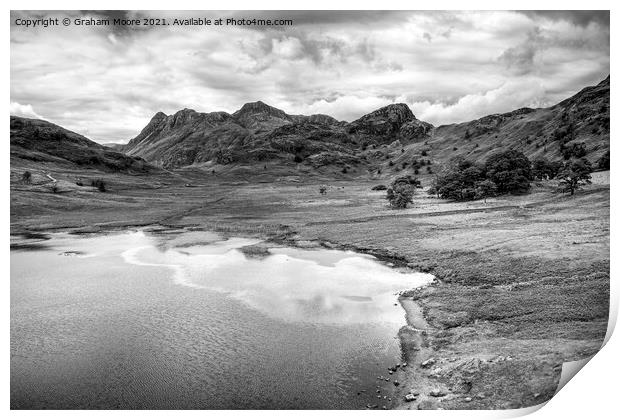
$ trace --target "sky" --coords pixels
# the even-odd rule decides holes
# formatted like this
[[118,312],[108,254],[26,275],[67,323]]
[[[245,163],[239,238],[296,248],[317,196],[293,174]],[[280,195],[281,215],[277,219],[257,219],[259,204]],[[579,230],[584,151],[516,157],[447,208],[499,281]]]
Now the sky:
[[[124,11],[12,12],[11,17],[10,71],[11,115],[45,119],[99,142],[126,142],[136,136],[158,110],[170,114],[187,107],[200,112],[226,111],[232,113],[246,103],[260,100],[291,114],[328,114],[340,120],[352,121],[373,110],[394,103],[406,103],[418,119],[437,125],[473,120],[489,114],[505,112],[522,107],[550,106],[601,80],[609,75],[609,12],[586,11],[519,12],[515,11],[287,11],[222,12]],[[34,19],[43,17],[76,18],[225,18],[292,19],[293,26],[161,26],[157,27],[91,26],[24,27],[16,24],[16,19]]]

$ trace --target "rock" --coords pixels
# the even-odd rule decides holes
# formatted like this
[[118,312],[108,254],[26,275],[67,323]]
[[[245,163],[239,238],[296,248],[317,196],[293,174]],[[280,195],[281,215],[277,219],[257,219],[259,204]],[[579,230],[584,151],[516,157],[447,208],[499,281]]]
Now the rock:
[[467,403],[472,401],[472,398],[470,397],[466,397],[462,400],[465,402],[467,402]]
[[409,393],[415,396],[417,396],[421,393],[420,392],[413,389],[410,389]]
[[483,393],[480,393],[476,395],[476,398],[481,399],[483,399],[487,396]]
[[447,393],[442,390],[437,388],[432,390],[431,391],[429,394],[430,396],[435,397],[442,397],[446,395],[446,394]]
[[407,367],[407,363],[405,361],[402,365],[402,367]]
[[387,408],[385,405],[383,406],[382,407],[383,410],[387,410]]
[[434,358],[430,358],[422,362],[420,365],[423,368],[428,368],[434,364],[436,362]]
[[404,398],[406,402],[411,402],[416,400],[416,396],[410,393],[410,394],[405,395],[405,397]]
[[418,410],[430,410],[435,409],[435,403],[429,400],[424,400],[426,401],[421,401],[418,405]]
[[367,403],[366,408],[371,409],[378,408],[378,405],[376,404],[368,404]]

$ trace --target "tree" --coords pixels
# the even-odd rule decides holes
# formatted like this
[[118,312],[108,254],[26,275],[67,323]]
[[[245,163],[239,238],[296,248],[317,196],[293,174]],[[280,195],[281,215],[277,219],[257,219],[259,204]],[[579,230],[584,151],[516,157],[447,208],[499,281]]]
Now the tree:
[[30,184],[32,179],[32,175],[30,171],[25,171],[22,175],[21,179],[23,183],[28,184]]
[[575,191],[583,186],[591,183],[591,177],[592,167],[585,157],[580,159],[576,159],[565,163],[563,167],[558,174],[558,178],[562,181],[559,182],[563,192],[570,192],[571,197]]
[[597,164],[598,169],[601,170],[610,170],[610,151],[607,151],[602,157],[598,159]]
[[487,178],[495,183],[499,194],[514,193],[522,193],[529,190],[532,177],[531,164],[528,158],[521,152],[513,150],[507,150],[507,151],[496,153],[490,156],[486,161],[484,171]]
[[415,192],[415,188],[413,185],[405,183],[393,183],[391,187],[387,189],[386,199],[387,199],[392,207],[397,208],[406,208],[408,204],[413,203],[413,196]]
[[484,199],[485,204],[487,198],[495,196],[497,193],[497,187],[493,181],[487,180],[483,180],[476,183],[475,190],[475,199]]
[[556,177],[558,172],[562,168],[563,164],[561,161],[555,162],[550,162],[544,158],[538,158],[533,162],[532,169],[532,176],[536,179],[552,179]]

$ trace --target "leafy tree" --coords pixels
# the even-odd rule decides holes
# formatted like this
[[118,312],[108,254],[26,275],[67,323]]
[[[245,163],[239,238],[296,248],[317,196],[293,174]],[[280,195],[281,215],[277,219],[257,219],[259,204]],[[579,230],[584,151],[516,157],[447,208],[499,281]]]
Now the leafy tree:
[[413,196],[415,192],[415,188],[413,185],[404,183],[393,183],[391,187],[387,189],[386,199],[387,199],[392,207],[397,208],[406,208],[408,204],[413,203]]
[[564,159],[567,160],[573,158],[580,158],[586,156],[587,152],[586,148],[585,143],[575,143],[569,146],[567,146],[564,144],[561,145],[561,151]]
[[565,163],[563,167],[560,171],[557,176],[560,180],[560,186],[564,192],[570,192],[570,195],[574,195],[575,191],[583,186],[591,183],[591,176],[592,168],[589,162],[584,158],[580,159],[575,159]]
[[475,190],[475,199],[484,199],[485,204],[487,198],[495,196],[497,193],[497,187],[493,181],[487,180],[483,180],[476,183]]
[[558,172],[562,168],[563,164],[562,162],[550,162],[544,158],[538,158],[533,162],[532,169],[532,174],[535,179],[552,179],[556,177]]
[[496,184],[498,194],[515,193],[522,193],[529,190],[532,177],[531,164],[528,158],[521,152],[513,150],[508,150],[491,155],[486,161],[484,171],[487,178]]

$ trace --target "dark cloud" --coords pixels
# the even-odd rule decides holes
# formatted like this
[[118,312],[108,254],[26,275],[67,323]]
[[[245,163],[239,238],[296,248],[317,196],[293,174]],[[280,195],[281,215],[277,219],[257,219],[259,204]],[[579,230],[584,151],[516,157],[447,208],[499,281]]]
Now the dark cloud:
[[545,10],[543,11],[519,11],[517,12],[522,13],[529,17],[537,18],[541,18],[553,20],[565,20],[580,26],[586,26],[591,23],[595,23],[609,28],[610,22],[610,14],[608,10],[576,10],[572,11],[566,10]]

